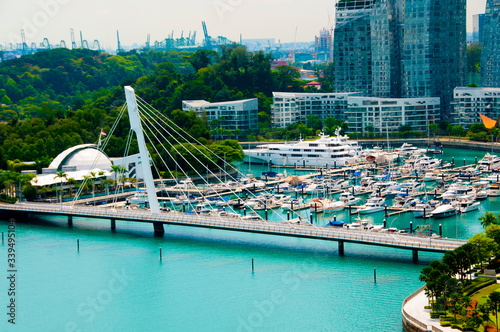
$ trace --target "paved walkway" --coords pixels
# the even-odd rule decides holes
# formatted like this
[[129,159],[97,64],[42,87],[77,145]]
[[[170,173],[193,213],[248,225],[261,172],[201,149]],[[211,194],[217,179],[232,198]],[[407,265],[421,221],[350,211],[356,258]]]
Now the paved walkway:
[[423,309],[429,302],[425,295],[425,291],[421,290],[417,295],[406,302],[404,309],[406,313],[415,319],[428,326],[428,330],[433,330],[431,326],[438,328],[433,331],[440,331],[444,332],[461,331],[450,327],[442,327],[439,322],[439,319],[430,319],[430,309]]

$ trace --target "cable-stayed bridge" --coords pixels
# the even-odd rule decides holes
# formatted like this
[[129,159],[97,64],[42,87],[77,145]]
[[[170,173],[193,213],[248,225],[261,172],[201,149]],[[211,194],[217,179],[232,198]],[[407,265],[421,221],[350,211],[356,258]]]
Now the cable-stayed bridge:
[[[21,203],[11,205],[7,204],[0,204],[0,210],[4,215],[13,217],[34,214],[68,216],[68,226],[72,227],[74,218],[93,218],[110,220],[112,232],[116,230],[116,221],[152,223],[155,235],[162,236],[164,232],[164,225],[173,225],[199,227],[242,232],[251,232],[269,235],[305,238],[338,242],[339,254],[344,254],[344,242],[412,250],[414,261],[418,260],[418,251],[442,253],[456,248],[466,243],[465,241],[428,237],[422,237],[406,234],[396,234],[318,226],[300,218],[289,220],[277,214],[282,220],[272,221],[262,218],[250,207],[250,216],[243,216],[235,212],[219,211],[222,213],[186,213],[162,209],[158,201],[157,188],[153,174],[153,168],[157,175],[161,174],[159,167],[166,170],[169,174],[184,174],[184,178],[189,178],[189,172],[194,172],[201,179],[205,179],[194,163],[199,163],[205,167],[204,173],[209,174],[220,184],[224,182],[222,178],[228,178],[234,182],[238,181],[233,173],[226,170],[234,168],[222,158],[208,149],[200,151],[202,144],[143,100],[137,97],[132,87],[125,87],[127,104],[122,109],[108,136],[98,145],[104,150],[124,113],[127,109],[131,129],[127,140],[128,144],[125,152],[126,156],[134,133],[138,144],[146,191],[145,200],[149,209],[145,210],[138,210],[110,207],[89,207],[80,205],[78,199],[82,192],[85,182],[81,186],[71,204],[43,204]],[[184,182],[175,180],[179,189],[191,192],[196,189],[191,188]],[[152,163],[151,153],[155,153],[162,166]],[[206,199],[205,204],[215,211],[216,203]],[[171,165],[166,158],[176,161],[174,173]],[[222,200],[222,195],[215,190],[213,194]],[[188,206],[195,211],[194,203],[188,202]],[[91,181],[90,175],[84,181]],[[160,177],[160,187],[164,186]],[[226,187],[231,193],[232,187]],[[94,164],[100,162],[95,159]]]

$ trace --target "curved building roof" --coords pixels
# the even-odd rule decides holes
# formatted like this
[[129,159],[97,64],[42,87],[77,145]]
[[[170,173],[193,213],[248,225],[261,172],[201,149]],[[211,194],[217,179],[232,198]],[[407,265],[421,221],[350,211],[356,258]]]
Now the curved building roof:
[[62,167],[76,167],[76,170],[87,170],[97,168],[110,171],[112,163],[106,154],[100,151],[95,144],[83,144],[68,149],[59,154],[47,168],[61,170]]

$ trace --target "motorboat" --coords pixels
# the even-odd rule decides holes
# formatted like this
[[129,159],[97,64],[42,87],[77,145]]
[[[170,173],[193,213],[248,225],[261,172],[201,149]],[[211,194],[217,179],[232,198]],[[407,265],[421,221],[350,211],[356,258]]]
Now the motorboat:
[[415,198],[406,196],[407,197],[399,196],[394,199],[394,203],[392,207],[392,208],[403,209],[408,209],[417,204],[416,203]]
[[417,201],[415,205],[409,209],[413,212],[414,217],[419,218],[423,217],[428,213],[435,210],[436,207],[440,202],[436,200],[430,200],[426,201]]
[[431,213],[432,217],[437,219],[442,218],[453,216],[457,214],[457,211],[455,207],[451,204],[443,204],[435,208]]
[[488,153],[478,162],[477,169],[481,171],[487,171],[498,170],[500,167],[500,157]]
[[186,178],[186,179],[180,181],[175,185],[171,188],[181,190],[196,189],[196,187],[193,182],[190,178]]
[[320,138],[314,141],[305,141],[301,139],[298,143],[272,144],[259,145],[254,149],[243,150],[246,157],[253,162],[266,163],[271,163],[276,165],[291,166],[302,166],[323,167],[327,165],[337,167],[358,162],[361,148],[356,141],[349,140],[347,136],[340,135],[340,128],[337,129],[333,137],[321,133]]
[[252,208],[259,203],[267,200],[271,198],[272,194],[260,194],[262,195],[257,195],[246,200],[243,205],[248,208]]
[[437,180],[435,179],[439,179],[438,175],[434,172],[427,172],[424,174],[423,181],[426,182],[431,182]]
[[256,212],[252,211],[246,215],[241,217],[242,220],[263,220],[263,218]]
[[352,192],[346,191],[342,193],[341,193],[339,198],[339,202],[340,201],[344,202],[346,206],[349,206],[357,204],[360,200],[360,198],[353,195]]
[[315,194],[321,193],[325,193],[328,189],[329,188],[327,184],[323,183],[313,183],[306,188],[305,187],[305,192],[310,195]]
[[435,158],[431,158],[427,156],[422,156],[418,161],[416,167],[422,170],[430,170],[440,166],[442,161],[442,160]]
[[345,222],[334,220],[330,221],[324,226],[329,227],[337,227],[342,228],[347,227],[347,224]]
[[454,204],[459,213],[465,213],[473,211],[478,210],[480,204],[481,203],[474,200],[472,200],[466,197],[462,197],[457,200]]
[[476,200],[484,200],[488,198],[488,192],[485,190],[480,190],[476,192]]
[[345,203],[340,201],[336,201],[332,199],[321,199],[317,198],[319,199],[314,199],[310,204],[310,210],[316,212],[321,213],[319,212],[330,213],[341,211],[346,207]]
[[146,189],[140,189],[132,196],[128,199],[129,203],[132,204],[140,204],[138,205],[145,204],[147,201],[148,203],[148,195]]
[[403,144],[400,148],[395,150],[396,153],[401,156],[408,156],[416,154],[422,154],[426,152],[426,150],[424,149],[420,149],[417,147],[416,147],[409,143],[403,143]]
[[374,197],[368,199],[365,204],[358,209],[357,212],[361,214],[368,214],[383,211],[385,208],[384,204],[385,200],[384,198],[378,197]]
[[290,199],[290,200],[282,204],[281,207],[284,211],[288,211],[288,210],[292,211],[296,211],[304,209],[309,208],[310,205],[308,203],[304,203],[302,199],[300,198],[293,198],[295,199]]
[[254,191],[264,189],[266,188],[266,183],[263,181],[254,181],[244,185],[243,188],[249,191]]
[[282,183],[276,184],[273,188],[273,192],[277,194],[282,193],[293,193],[295,188],[289,184],[285,182],[286,183]]
[[198,203],[198,197],[191,195],[188,196],[184,195],[178,195],[170,202],[175,205],[189,204],[193,205]]

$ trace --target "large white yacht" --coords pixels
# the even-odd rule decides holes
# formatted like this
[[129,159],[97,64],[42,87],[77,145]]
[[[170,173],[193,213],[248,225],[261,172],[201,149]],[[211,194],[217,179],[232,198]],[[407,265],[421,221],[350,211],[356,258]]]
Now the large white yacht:
[[479,161],[477,168],[479,170],[485,170],[483,171],[490,170],[497,170],[500,166],[500,157],[487,153],[483,158],[483,159]]
[[321,134],[319,139],[312,141],[305,141],[301,139],[298,143],[290,144],[268,144],[260,145],[255,149],[243,150],[248,160],[255,163],[266,163],[270,162],[275,165],[292,166],[320,166],[339,167],[348,164],[358,162],[361,148],[356,141],[348,140],[348,136],[340,136],[340,129],[338,129],[333,137]]

